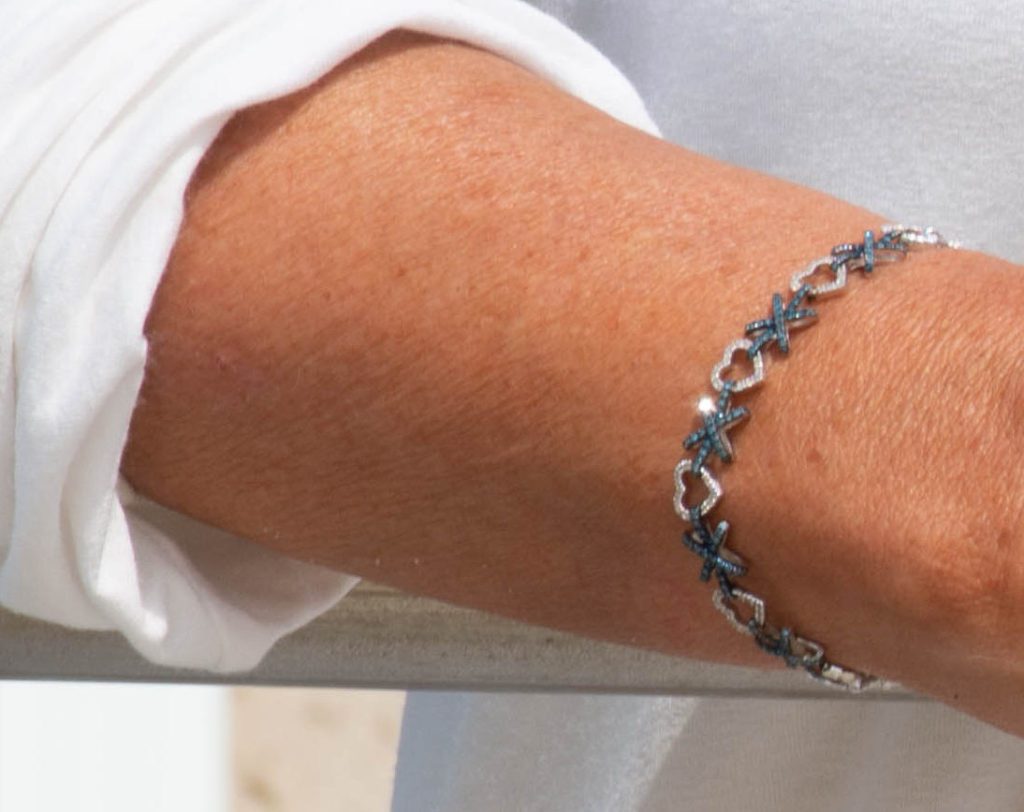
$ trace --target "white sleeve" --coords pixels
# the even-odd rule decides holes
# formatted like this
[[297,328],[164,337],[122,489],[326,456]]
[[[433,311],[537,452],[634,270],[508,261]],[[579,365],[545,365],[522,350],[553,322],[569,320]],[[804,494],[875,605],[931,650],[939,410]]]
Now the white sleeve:
[[400,27],[464,40],[503,55],[633,126],[657,133],[634,89],[605,58],[566,27],[518,0],[74,0],[0,1],[0,606],[74,628],[120,630],[141,654],[156,663],[226,672],[252,668],[277,639],[332,606],[358,579],[285,558],[142,499],[119,475],[119,463],[147,357],[143,323],[182,219],[184,190],[200,158],[234,111],[303,88],[387,30]]

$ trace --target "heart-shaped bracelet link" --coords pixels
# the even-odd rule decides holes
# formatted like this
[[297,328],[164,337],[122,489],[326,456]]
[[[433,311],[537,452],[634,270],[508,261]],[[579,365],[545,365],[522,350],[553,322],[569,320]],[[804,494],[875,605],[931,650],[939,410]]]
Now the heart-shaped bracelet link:
[[[892,687],[898,684],[826,660],[822,644],[800,636],[789,627],[777,628],[767,623],[765,601],[757,595],[736,585],[734,580],[748,572],[743,560],[724,544],[730,524],[723,520],[712,522],[707,517],[723,498],[723,487],[705,464],[714,455],[725,464],[734,460],[732,444],[726,432],[731,426],[750,415],[748,407],[731,405],[732,396],[762,384],[766,372],[765,351],[772,343],[784,355],[790,351],[790,328],[811,323],[817,311],[803,306],[804,301],[843,290],[852,271],[872,274],[877,265],[904,260],[911,249],[926,247],[959,247],[959,243],[949,241],[933,228],[885,225],[877,239],[873,231],[866,231],[862,243],[843,243],[834,247],[829,255],[815,260],[790,278],[791,299],[784,304],[781,294],[773,294],[769,317],[746,324],[745,336],[728,343],[720,361],[712,368],[711,384],[720,397],[702,396],[697,405],[703,427],[684,438],[684,448],[697,450],[695,457],[682,459],[675,468],[673,506],[678,516],[692,526],[683,535],[684,546],[702,558],[701,581],[715,575],[720,586],[712,595],[713,603],[735,629],[753,637],[758,646],[770,654],[781,657],[789,667],[801,667],[812,679],[853,692]],[[685,474],[700,477],[707,494],[697,506],[687,506]],[[742,352],[752,371],[743,378],[727,377]],[[814,283],[808,281],[823,271],[832,278]],[[750,616],[742,620],[739,610],[743,606]]]

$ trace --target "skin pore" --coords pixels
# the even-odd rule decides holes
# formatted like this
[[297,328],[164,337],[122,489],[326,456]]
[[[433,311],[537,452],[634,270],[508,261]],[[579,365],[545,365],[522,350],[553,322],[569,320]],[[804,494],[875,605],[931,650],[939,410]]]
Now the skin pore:
[[[784,667],[727,626],[697,578],[701,563],[679,543],[685,526],[671,509],[672,475],[713,365],[747,322],[767,315],[772,292],[784,292],[792,271],[886,219],[815,191],[701,156],[631,129],[498,56],[458,43],[395,31],[305,90],[237,114],[207,154],[190,184],[184,223],[146,325],[151,353],[122,468],[133,487],[158,502],[282,552],[424,595],[594,637],[700,658],[763,667]],[[1020,268],[976,252],[925,251],[815,303],[819,323],[794,330],[791,356],[770,352],[766,384],[737,398],[753,415],[730,432],[738,464],[712,463],[727,493],[714,517],[729,519],[727,545],[752,564],[743,584],[767,599],[769,618],[823,644],[832,660],[893,678],[1024,736],[1019,696],[1024,659],[1005,642],[1022,631],[1011,607],[1021,592],[1021,406],[1012,327],[1024,305]]]

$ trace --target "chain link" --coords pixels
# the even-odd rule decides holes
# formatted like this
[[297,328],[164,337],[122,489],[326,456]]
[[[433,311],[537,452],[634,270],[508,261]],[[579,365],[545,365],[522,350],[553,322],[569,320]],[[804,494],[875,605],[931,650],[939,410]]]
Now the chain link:
[[[733,462],[732,446],[726,431],[751,414],[747,406],[732,406],[732,396],[762,384],[766,373],[765,350],[772,344],[784,355],[790,350],[790,329],[812,323],[817,316],[816,310],[803,306],[814,299],[844,289],[850,272],[858,270],[870,275],[878,265],[903,260],[913,247],[961,247],[932,228],[885,224],[878,239],[872,231],[866,231],[862,243],[845,243],[835,246],[829,255],[815,260],[790,279],[791,299],[784,303],[781,294],[773,293],[770,316],[746,324],[745,336],[731,342],[711,371],[711,384],[719,397],[704,396],[698,403],[702,427],[684,438],[683,447],[699,449],[694,457],[681,460],[674,470],[674,507],[677,514],[692,527],[682,535],[685,546],[704,560],[699,579],[707,582],[714,573],[719,585],[712,595],[713,604],[739,632],[749,635],[762,650],[783,660],[791,668],[802,668],[809,678],[853,693],[897,684],[826,660],[823,645],[800,636],[790,627],[777,628],[767,622],[764,599],[736,585],[734,579],[746,574],[749,568],[735,552],[724,546],[729,528],[728,521],[710,522],[707,518],[723,496],[722,486],[704,463],[713,455],[725,463]],[[686,505],[687,488],[683,475],[688,473],[699,477],[708,495],[695,506]],[[740,379],[725,377],[739,351],[750,361],[752,373]],[[824,270],[832,278],[814,283],[807,280]]]

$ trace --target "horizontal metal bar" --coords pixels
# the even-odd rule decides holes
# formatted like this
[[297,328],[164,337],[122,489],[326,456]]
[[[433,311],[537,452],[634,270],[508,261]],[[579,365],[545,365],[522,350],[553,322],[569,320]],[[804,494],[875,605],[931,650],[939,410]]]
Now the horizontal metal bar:
[[764,671],[679,658],[613,644],[597,642],[418,597],[364,582],[328,613],[279,642],[255,671],[227,676],[198,671],[157,667],[142,658],[118,634],[76,631],[0,611],[0,679],[128,681],[427,689],[605,692],[641,694],[847,698],[865,697],[928,701],[899,687],[856,696],[818,683],[798,671]]

